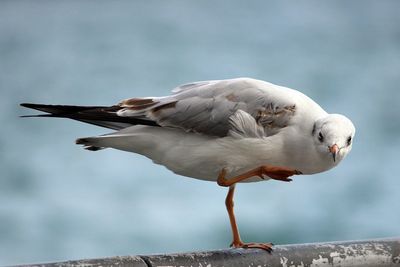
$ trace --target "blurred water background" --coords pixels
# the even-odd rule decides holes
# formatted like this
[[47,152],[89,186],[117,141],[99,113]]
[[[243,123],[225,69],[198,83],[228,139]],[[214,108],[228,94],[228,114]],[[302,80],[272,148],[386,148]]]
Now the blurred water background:
[[168,94],[174,86],[191,81],[249,76],[297,89],[312,97],[329,112],[345,114],[352,119],[357,129],[352,152],[338,168],[318,175],[297,177],[291,184],[273,182],[239,185],[236,198],[236,211],[240,229],[245,241],[272,241],[277,244],[373,238],[400,235],[400,180],[398,176],[400,140],[400,1],[94,1],[43,1],[0,1],[0,245],[0,265],[136,254],[172,252],[226,248],[232,239],[224,203],[226,190],[213,183],[180,177],[140,156],[112,150],[89,152],[73,144],[76,137],[104,134],[109,130],[64,119],[19,119],[19,115],[35,113],[17,106],[20,102],[57,103],[84,105],[109,105],[132,96],[158,96]]

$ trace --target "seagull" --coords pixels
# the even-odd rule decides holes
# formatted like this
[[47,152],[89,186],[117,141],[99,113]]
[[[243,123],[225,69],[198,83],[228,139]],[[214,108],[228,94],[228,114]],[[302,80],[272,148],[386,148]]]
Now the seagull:
[[20,105],[47,113],[22,117],[52,117],[67,118],[115,130],[114,132],[99,136],[80,138],[76,140],[76,144],[83,145],[85,149],[93,151],[110,148],[141,154],[151,159],[154,163],[162,165],[177,174],[188,177],[215,182],[220,186],[229,187],[225,202],[229,217],[233,238],[231,248],[258,248],[271,252],[273,243],[244,243],[240,236],[234,213],[233,202],[236,183],[275,180],[290,182],[293,175],[314,174],[326,171],[338,165],[351,150],[355,131],[354,125],[347,117],[337,114],[329,114],[310,98],[299,91],[252,78],[236,78],[232,79],[193,82],[176,87],[170,96],[130,98],[111,106],[88,106],[54,105],[24,103]]

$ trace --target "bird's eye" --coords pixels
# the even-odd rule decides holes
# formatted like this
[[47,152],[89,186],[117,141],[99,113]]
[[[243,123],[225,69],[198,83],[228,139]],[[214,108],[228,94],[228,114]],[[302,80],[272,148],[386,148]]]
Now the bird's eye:
[[347,139],[347,146],[350,146],[351,144],[352,138],[350,135]]
[[322,133],[320,131],[319,134],[318,138],[321,143],[324,141],[324,137]]

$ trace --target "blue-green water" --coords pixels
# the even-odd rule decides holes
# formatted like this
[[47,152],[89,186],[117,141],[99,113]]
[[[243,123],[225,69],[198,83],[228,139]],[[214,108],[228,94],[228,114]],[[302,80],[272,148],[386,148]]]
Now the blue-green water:
[[400,141],[400,1],[122,1],[43,1],[0,1],[0,193],[0,265],[122,255],[216,249],[226,247],[231,242],[230,229],[224,205],[226,190],[212,183],[180,177],[140,156],[111,150],[90,153],[73,144],[75,138],[106,133],[104,129],[68,120],[52,119],[19,119],[18,115],[32,113],[17,106],[21,102],[109,105],[129,97],[167,94],[176,85],[190,81],[248,76],[299,89],[320,103],[327,111],[343,113],[352,119],[357,129],[353,150],[347,159],[337,168],[322,174],[298,177],[291,184],[275,182],[239,185],[236,198],[237,217],[243,238],[248,241],[272,241],[276,244],[369,238],[400,235],[400,179],[398,174]]

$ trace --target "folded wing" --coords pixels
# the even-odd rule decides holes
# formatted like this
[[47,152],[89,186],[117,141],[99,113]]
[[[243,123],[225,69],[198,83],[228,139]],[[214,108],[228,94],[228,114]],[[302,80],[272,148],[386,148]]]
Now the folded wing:
[[[264,135],[269,136],[274,134],[289,124],[296,111],[295,101],[289,97],[287,92],[277,92],[285,89],[272,84],[252,79],[244,78],[237,79],[212,81],[205,81],[187,84],[174,89],[174,94],[170,96],[165,97],[141,99],[141,107],[138,103],[139,99],[130,99],[123,101],[120,105],[123,109],[118,110],[118,115],[128,117],[143,117],[151,120],[164,127],[171,127],[180,128],[186,131],[221,137],[228,135],[233,126],[231,117],[239,110],[249,114],[257,125],[263,128]],[[247,121],[242,118],[249,118],[240,114],[235,118],[241,118],[242,123]]]

